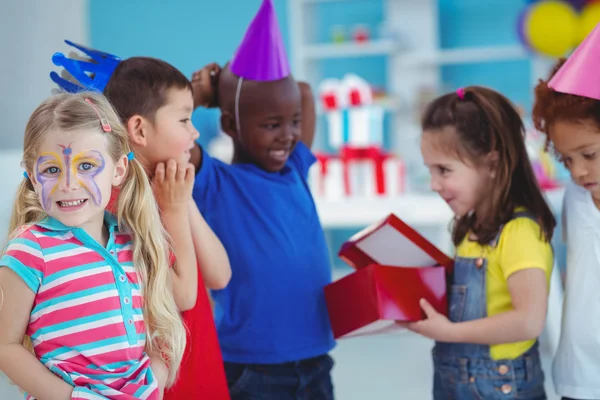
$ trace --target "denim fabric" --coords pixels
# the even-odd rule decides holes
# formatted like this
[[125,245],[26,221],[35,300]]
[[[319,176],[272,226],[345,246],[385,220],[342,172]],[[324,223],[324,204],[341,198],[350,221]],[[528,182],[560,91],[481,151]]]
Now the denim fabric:
[[328,354],[317,357],[299,361],[280,364],[250,364],[224,363],[232,400],[334,400],[333,387],[330,374],[334,364],[333,360]]
[[[537,343],[524,354],[513,360],[493,360],[490,356],[490,349],[488,345],[461,343],[448,343],[436,342],[433,352],[434,371],[433,400],[475,400],[514,399],[545,400],[544,379]],[[456,257],[448,294],[450,320],[454,322],[467,321],[487,317],[486,290],[486,274],[487,260],[483,258],[466,258]],[[514,217],[534,218],[529,213],[516,213]],[[496,247],[502,228],[490,245]]]

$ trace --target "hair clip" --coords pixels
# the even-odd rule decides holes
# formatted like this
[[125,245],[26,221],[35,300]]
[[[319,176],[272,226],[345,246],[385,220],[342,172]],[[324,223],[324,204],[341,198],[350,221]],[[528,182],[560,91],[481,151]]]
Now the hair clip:
[[464,88],[458,88],[456,91],[457,96],[462,100],[466,99],[465,98],[465,92]]
[[94,110],[100,120],[101,125],[104,132],[110,132],[113,130],[112,129],[108,121],[105,117],[101,116],[100,112],[96,106],[89,98],[85,98],[85,100]]
[[132,151],[130,151],[127,155],[128,160],[133,160],[135,157],[134,152]]
[[23,174],[24,178],[29,179],[29,176],[26,170],[25,172],[24,170]]

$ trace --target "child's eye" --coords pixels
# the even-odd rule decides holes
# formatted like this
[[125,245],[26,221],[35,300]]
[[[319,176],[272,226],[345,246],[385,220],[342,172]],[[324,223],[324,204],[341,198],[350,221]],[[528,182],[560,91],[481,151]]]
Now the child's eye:
[[60,173],[60,169],[58,167],[52,166],[53,167],[48,167],[47,169],[43,171],[44,174],[55,175]]
[[585,154],[583,154],[583,157],[587,160],[591,160],[595,159],[596,155],[596,154],[594,151],[593,153]]
[[448,168],[441,166],[437,168],[439,169],[438,170],[441,175],[444,175],[450,172],[450,170]]
[[561,162],[565,167],[569,168],[569,167],[571,163],[571,159],[572,158],[568,157],[559,156],[558,158],[559,162]]
[[301,121],[302,120],[298,119],[293,121],[293,125],[294,127],[298,127],[300,125]]
[[275,123],[271,124],[267,124],[263,125],[265,129],[272,130],[277,129],[280,125],[279,123]]
[[79,170],[82,171],[88,171],[94,168],[94,165],[88,162],[82,162],[78,167]]
[[187,123],[191,121],[191,119],[189,118],[183,118],[185,119],[181,119],[180,122],[185,123]]

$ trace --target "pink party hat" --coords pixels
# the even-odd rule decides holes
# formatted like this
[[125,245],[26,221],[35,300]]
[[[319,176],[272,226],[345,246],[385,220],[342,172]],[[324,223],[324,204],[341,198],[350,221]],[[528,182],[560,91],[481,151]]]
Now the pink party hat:
[[569,57],[562,67],[557,71],[548,84],[548,86],[558,92],[586,97],[598,100],[600,100],[600,75],[598,72],[598,60],[600,57],[600,23],[594,29]]
[[281,79],[290,75],[290,69],[280,30],[272,0],[264,0],[260,8],[251,23],[230,65],[231,71],[238,76],[248,80],[261,81],[272,81]]

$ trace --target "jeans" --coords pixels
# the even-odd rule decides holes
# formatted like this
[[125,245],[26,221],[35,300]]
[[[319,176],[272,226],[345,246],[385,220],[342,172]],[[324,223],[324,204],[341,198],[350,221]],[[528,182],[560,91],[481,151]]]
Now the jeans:
[[330,374],[334,364],[333,360],[328,354],[317,357],[299,361],[280,364],[251,364],[225,363],[225,370],[232,400],[334,400],[333,387]]

